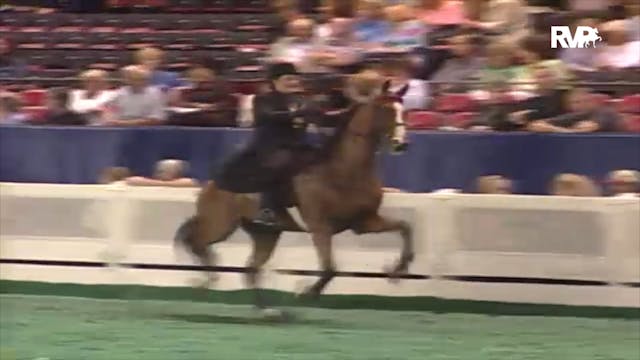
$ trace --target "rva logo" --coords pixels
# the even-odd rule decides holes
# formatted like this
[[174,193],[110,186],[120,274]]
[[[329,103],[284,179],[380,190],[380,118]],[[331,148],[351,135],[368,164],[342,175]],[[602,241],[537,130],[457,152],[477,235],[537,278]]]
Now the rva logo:
[[602,40],[597,29],[586,26],[578,26],[574,35],[572,36],[569,26],[551,26],[551,48],[558,48],[559,43],[561,48],[588,48],[591,44],[595,49],[596,45],[596,42]]

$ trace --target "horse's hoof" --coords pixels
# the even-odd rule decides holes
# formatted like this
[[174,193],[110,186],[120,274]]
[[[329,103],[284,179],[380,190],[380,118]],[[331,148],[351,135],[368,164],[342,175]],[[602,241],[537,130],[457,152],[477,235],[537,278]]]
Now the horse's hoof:
[[289,321],[293,319],[293,314],[289,313],[289,312],[273,308],[265,308],[260,310],[260,315],[263,320],[274,322],[285,322]]
[[307,297],[309,292],[312,287],[309,282],[303,281],[305,280],[301,280],[296,283],[296,289],[294,293],[296,299],[303,299]]
[[281,310],[273,308],[265,308],[260,310],[261,316],[266,319],[278,319],[282,317],[283,316],[283,312]]
[[320,294],[319,293],[315,288],[314,286],[310,286],[306,288],[305,289],[305,290],[296,294],[296,298],[305,301],[316,300],[318,299]]
[[192,287],[207,290],[211,288],[214,284],[217,279],[205,279],[195,278],[191,280],[191,283]]
[[385,266],[384,271],[387,275],[387,279],[390,283],[395,284],[396,284],[400,281],[402,276],[407,274],[408,272],[408,267],[406,266],[397,265],[393,266]]

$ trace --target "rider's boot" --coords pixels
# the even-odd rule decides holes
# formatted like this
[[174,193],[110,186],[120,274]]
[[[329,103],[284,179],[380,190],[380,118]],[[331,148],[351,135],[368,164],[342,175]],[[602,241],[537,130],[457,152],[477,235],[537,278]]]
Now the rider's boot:
[[264,192],[261,197],[261,204],[260,208],[254,217],[248,221],[250,225],[257,230],[264,231],[283,231],[284,226],[280,220],[279,214],[283,211],[282,206],[280,206],[277,197],[278,195],[271,192]]

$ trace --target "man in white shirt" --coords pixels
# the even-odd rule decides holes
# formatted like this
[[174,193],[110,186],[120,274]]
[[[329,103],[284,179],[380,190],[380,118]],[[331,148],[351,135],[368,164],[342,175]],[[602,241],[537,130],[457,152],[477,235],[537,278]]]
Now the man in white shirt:
[[429,85],[426,81],[414,78],[411,72],[412,65],[410,60],[406,58],[392,59],[384,62],[382,72],[390,79],[390,85],[389,92],[398,97],[402,102],[404,111],[425,109],[430,101],[430,90]]
[[640,66],[640,41],[630,41],[630,35],[627,30],[627,23],[623,20],[616,20],[602,24],[600,28],[604,36],[605,45],[599,49],[597,60],[598,67],[605,70],[612,69],[622,69],[632,67]]
[[116,92],[108,89],[107,82],[107,72],[100,70],[92,69],[94,70],[88,70],[80,74],[84,87],[83,89],[75,89],[70,92],[69,109],[76,113],[83,114],[88,120],[90,124],[96,124],[101,122],[105,111],[108,104],[115,98]]
[[119,89],[111,106],[113,107],[112,113],[109,114],[109,118],[104,124],[108,126],[142,126],[159,125],[164,123],[166,119],[166,101],[165,96],[162,91],[158,88],[148,85],[149,77],[149,72],[141,67],[132,65],[124,68],[123,73],[127,85]]

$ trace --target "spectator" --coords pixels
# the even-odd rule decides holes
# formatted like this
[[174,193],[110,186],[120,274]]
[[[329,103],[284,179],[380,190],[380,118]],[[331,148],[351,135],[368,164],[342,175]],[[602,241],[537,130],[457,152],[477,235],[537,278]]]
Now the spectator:
[[402,101],[404,110],[413,110],[426,108],[429,102],[429,87],[427,82],[423,80],[417,79],[412,76],[412,67],[409,59],[388,60],[383,66],[383,74],[389,78],[391,85],[389,91],[397,96]]
[[605,44],[604,47],[598,48],[599,52],[597,58],[597,64],[601,69],[606,70],[622,69],[631,67],[640,66],[640,41],[630,41],[630,35],[627,31],[626,23],[622,20],[616,20],[603,24],[601,27]]
[[277,15],[277,23],[275,32],[279,38],[280,37],[285,36],[288,32],[289,24],[299,18],[303,16],[299,10],[295,0],[274,0],[274,9]]
[[529,30],[528,17],[526,3],[522,0],[468,0],[465,2],[467,19],[465,25],[471,28],[483,31],[489,34],[497,36],[499,40],[516,45],[529,34]]
[[270,61],[275,62],[289,62],[294,63],[301,72],[312,72],[315,70],[309,57],[309,55],[315,45],[313,38],[313,31],[315,24],[313,20],[306,18],[299,18],[289,23],[287,27],[287,36],[281,38],[271,45],[270,52]]
[[[596,61],[599,49],[595,47],[588,47],[584,48],[568,48],[560,50],[559,58],[568,66],[570,70],[587,72],[588,71],[594,71],[596,68]],[[578,26],[586,26],[595,28],[598,26],[598,22],[594,19],[581,19],[576,21],[571,28],[571,32],[575,33]]]
[[163,70],[161,68],[164,58],[164,53],[162,50],[152,47],[146,47],[139,50],[135,53],[135,57],[138,64],[149,73],[149,85],[160,87],[164,91],[168,89],[174,88],[187,85],[184,81],[182,81],[177,73]]
[[330,37],[331,33],[331,29],[330,25],[332,21],[335,17],[333,7],[325,4],[318,8],[319,13],[316,19],[317,23],[313,31],[313,35],[316,40],[322,41]]
[[476,192],[480,194],[512,194],[512,182],[511,180],[500,175],[490,175],[479,177],[476,181]]
[[6,92],[4,93],[0,93],[0,125],[18,125],[28,123],[29,117],[21,111],[21,106],[19,97],[15,93]]
[[531,122],[528,126],[530,131],[541,132],[558,132],[563,133],[570,132],[577,133],[606,132],[617,131],[619,128],[620,118],[611,108],[601,106],[595,101],[593,101],[593,95],[588,89],[582,88],[575,88],[569,95],[569,113],[547,120],[539,120]]
[[640,41],[640,3],[636,0],[627,0],[625,5],[626,19],[625,19],[627,31],[629,35],[629,41]]
[[521,61],[530,67],[542,67],[554,73],[552,75],[556,81],[554,85],[565,89],[569,88],[568,84],[572,79],[572,75],[569,68],[558,56],[557,49],[550,48],[550,38],[548,34],[538,34],[526,38],[523,42],[522,56]]
[[156,162],[155,171],[153,177],[149,178],[138,176],[130,177],[126,179],[126,184],[134,186],[154,186],[177,187],[197,187],[198,185],[194,179],[188,178],[183,175],[186,170],[186,162],[178,160],[168,159]]
[[392,26],[390,34],[386,39],[384,45],[389,48],[407,52],[426,45],[426,27],[422,21],[416,19],[412,12],[412,7],[403,4],[391,6],[385,9],[387,19],[391,22]]
[[355,14],[357,6],[358,0],[323,0],[322,2],[323,7],[327,8],[328,14],[331,18],[353,18]]
[[420,17],[421,19],[427,26],[434,27],[449,25],[457,25],[463,23],[465,20],[464,5],[463,1],[455,0],[421,0]]
[[125,179],[130,176],[130,170],[125,167],[109,167],[102,170],[98,180],[98,184],[120,184],[124,183]]
[[355,40],[370,46],[377,44],[381,44],[389,34],[391,29],[390,23],[385,19],[384,10],[384,5],[383,0],[362,0],[359,5],[358,16],[354,28],[354,32]]
[[27,75],[27,67],[23,60],[16,55],[14,51],[15,50],[12,42],[7,37],[0,37],[0,78],[4,77],[7,78],[20,78]]
[[595,197],[601,195],[600,191],[592,180],[585,176],[568,173],[556,175],[552,181],[550,193],[555,196],[589,197]]
[[174,114],[171,119],[171,123],[176,125],[199,126],[235,126],[237,113],[238,100],[232,93],[229,85],[225,82],[217,78],[213,70],[203,67],[198,67],[189,71],[187,76],[193,87],[185,90],[181,98],[181,107],[196,110],[187,112]]
[[165,98],[162,92],[157,88],[149,85],[149,72],[138,66],[132,65],[124,68],[122,72],[127,85],[119,89],[112,104],[113,108],[113,112],[108,115],[108,120],[103,124],[109,126],[131,126],[158,125],[163,123],[166,118],[165,107],[166,109]]
[[517,117],[513,114],[514,106],[509,95],[509,85],[505,82],[495,82],[490,85],[488,99],[484,100],[481,111],[469,125],[469,130],[480,131],[487,131],[491,130],[500,131],[512,131],[521,130],[524,124],[521,117]]
[[52,88],[48,90],[47,97],[47,112],[45,118],[44,123],[52,125],[86,125],[87,121],[84,117],[70,110],[68,106],[69,104],[69,90],[66,88]]
[[569,9],[574,12],[599,11],[604,11],[608,9],[611,0],[569,0]]
[[447,60],[436,73],[432,77],[430,81],[440,83],[446,83],[437,85],[444,91],[455,92],[461,92],[466,90],[468,86],[454,83],[467,80],[471,80],[479,75],[480,70],[484,68],[484,59],[478,55],[475,49],[472,36],[466,33],[455,36],[449,39],[450,50],[454,57]]
[[636,170],[617,170],[609,173],[607,180],[608,190],[609,194],[613,196],[621,196],[627,194],[633,194],[637,197],[640,193],[640,172]]
[[513,45],[503,41],[496,41],[489,44],[487,51],[487,59],[485,68],[480,71],[479,75],[481,83],[488,84],[499,82],[511,83],[511,90],[516,91],[525,91],[530,90],[535,87],[529,84],[531,82],[529,70],[528,66],[519,65],[515,63],[514,55],[518,49]]
[[309,55],[309,59],[317,72],[329,72],[345,70],[345,67],[353,65],[359,62],[361,58],[361,54],[355,46],[352,30],[352,20],[345,18],[335,18],[330,24],[330,36],[324,39],[317,44]]
[[70,91],[70,99],[69,108],[76,113],[83,114],[90,124],[97,124],[102,121],[107,105],[113,100],[116,94],[115,91],[109,90],[107,80],[108,75],[106,71],[93,69],[85,71],[80,75],[84,88]]
[[523,117],[515,120],[519,123],[526,124],[535,121],[542,120],[546,120],[557,117],[565,113],[567,109],[566,103],[567,99],[566,92],[559,84],[558,74],[552,70],[542,65],[537,65],[534,69],[534,77],[536,86],[536,90],[532,97],[520,103],[518,106],[521,111],[512,115],[516,117]]

